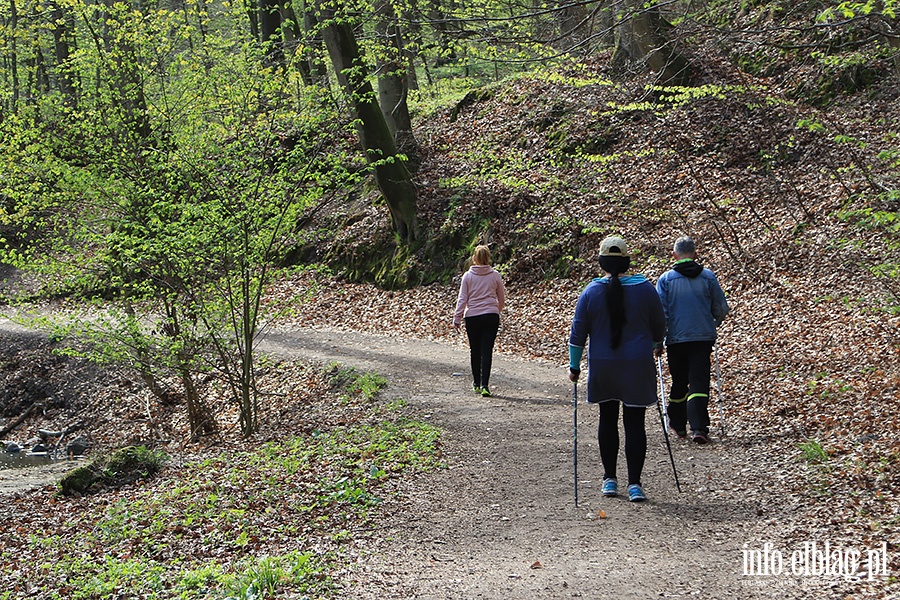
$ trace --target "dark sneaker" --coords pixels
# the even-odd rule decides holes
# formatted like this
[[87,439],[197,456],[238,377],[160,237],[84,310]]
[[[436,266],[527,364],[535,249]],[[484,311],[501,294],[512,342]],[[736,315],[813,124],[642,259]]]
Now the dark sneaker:
[[647,499],[643,491],[641,486],[638,484],[630,484],[628,487],[628,498],[630,502],[642,502]]
[[709,437],[706,433],[699,431],[694,431],[692,434],[692,439],[694,443],[702,445],[707,444],[711,441]]
[[617,480],[613,478],[607,478],[603,480],[601,492],[603,496],[609,497],[613,497],[617,495],[618,491]]
[[481,390],[481,395],[484,397],[489,397],[492,395],[491,392],[488,387],[482,387]]
[[687,433],[686,429],[681,429],[681,430],[674,428],[672,428],[673,433],[680,439],[684,439],[687,438]]

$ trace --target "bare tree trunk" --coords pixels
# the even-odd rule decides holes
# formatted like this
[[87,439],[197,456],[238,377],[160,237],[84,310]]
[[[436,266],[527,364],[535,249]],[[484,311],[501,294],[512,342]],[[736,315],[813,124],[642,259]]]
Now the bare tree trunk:
[[375,8],[375,28],[376,38],[381,44],[381,53],[376,62],[378,78],[379,103],[389,129],[393,135],[399,130],[411,129],[409,113],[406,98],[405,69],[400,63],[400,57],[402,50],[402,42],[400,36],[400,29],[393,11],[390,0],[377,0]]
[[376,6],[376,22],[375,26],[376,36],[382,43],[385,58],[377,61],[379,103],[387,125],[393,137],[397,151],[407,156],[408,160],[407,167],[412,172],[417,171],[419,162],[418,155],[418,144],[413,134],[407,101],[408,91],[408,72],[403,60],[404,46],[401,31],[390,0],[379,0]]
[[613,59],[614,64],[621,65],[628,61],[645,62],[650,69],[658,75],[658,84],[664,86],[689,85],[689,62],[675,50],[672,42],[666,39],[664,31],[669,26],[662,17],[656,5],[646,5],[638,0],[617,0],[614,4],[619,21],[616,26],[616,49]]
[[278,0],[258,0],[258,19],[260,39],[266,52],[266,60],[267,66],[283,66],[285,61],[281,33],[281,24],[282,26],[280,7]]
[[53,30],[57,85],[67,105],[71,107],[77,106],[77,92],[72,77],[72,71],[69,62],[71,54],[71,43],[74,38],[75,23],[70,11],[63,9],[54,1],[51,5],[51,18],[54,24]]
[[345,20],[336,20],[333,10],[322,10],[326,25],[324,29],[324,40],[338,80],[350,101],[357,119],[357,133],[369,163],[374,164],[375,178],[389,208],[394,228],[399,237],[407,243],[415,240],[418,236],[417,209],[417,193],[409,172],[403,161],[397,159],[397,149],[368,77],[367,69],[351,27]]

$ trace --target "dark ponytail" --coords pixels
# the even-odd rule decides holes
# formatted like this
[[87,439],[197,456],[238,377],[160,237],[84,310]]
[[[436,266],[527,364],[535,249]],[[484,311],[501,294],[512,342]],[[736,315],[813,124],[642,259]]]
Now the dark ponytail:
[[616,349],[621,345],[623,328],[626,321],[623,287],[617,276],[627,271],[630,266],[630,257],[616,256],[600,256],[599,261],[602,269],[609,274],[609,288],[606,299],[611,325],[611,348]]

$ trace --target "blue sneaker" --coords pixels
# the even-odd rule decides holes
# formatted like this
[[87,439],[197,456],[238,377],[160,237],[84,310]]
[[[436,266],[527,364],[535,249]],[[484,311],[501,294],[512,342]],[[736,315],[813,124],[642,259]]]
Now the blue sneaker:
[[647,499],[640,485],[638,484],[630,484],[628,487],[628,498],[630,502],[641,502]]
[[603,480],[602,489],[602,495],[608,497],[615,497],[618,493],[618,489],[617,480],[614,478],[607,478]]

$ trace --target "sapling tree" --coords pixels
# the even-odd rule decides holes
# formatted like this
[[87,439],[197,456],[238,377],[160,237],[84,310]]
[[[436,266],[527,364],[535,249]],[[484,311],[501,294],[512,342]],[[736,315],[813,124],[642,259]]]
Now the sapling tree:
[[[165,375],[178,382],[194,439],[217,429],[206,395],[210,378],[221,380],[238,409],[241,432],[249,436],[259,427],[254,365],[257,337],[265,321],[261,300],[286,249],[295,242],[293,229],[299,214],[328,188],[341,187],[348,163],[334,144],[321,151],[339,121],[315,89],[299,86],[290,73],[259,70],[260,50],[252,40],[204,37],[209,45],[191,50],[182,41],[190,35],[170,36],[178,20],[162,9],[147,15],[141,26],[116,35],[128,41],[128,53],[112,53],[104,43],[86,47],[73,67],[93,72],[99,87],[112,93],[92,93],[79,103],[79,118],[54,136],[46,134],[57,123],[20,116],[0,123],[0,139],[10,151],[3,159],[11,168],[4,178],[3,220],[8,232],[3,260],[44,278],[47,293],[88,296],[98,300],[92,312],[54,325],[90,344],[85,353],[96,359],[125,361],[136,368],[161,398],[174,396],[162,383]],[[124,71],[141,74],[141,103],[124,105],[114,92],[123,80],[111,74],[130,59],[139,62]]]

